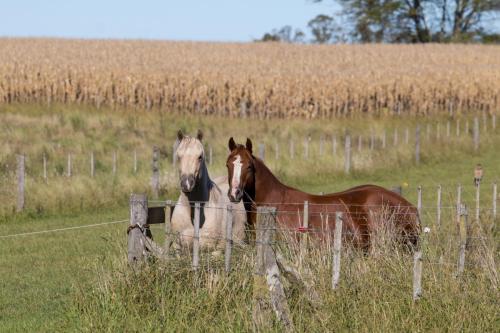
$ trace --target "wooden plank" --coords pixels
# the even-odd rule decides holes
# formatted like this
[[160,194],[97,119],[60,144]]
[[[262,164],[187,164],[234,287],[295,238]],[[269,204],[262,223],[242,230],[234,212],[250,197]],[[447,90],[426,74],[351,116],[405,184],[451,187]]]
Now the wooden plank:
[[340,276],[341,254],[342,231],[343,225],[343,212],[336,212],[333,249],[332,270],[332,289],[336,289],[339,283]]
[[147,224],[151,225],[152,224],[160,224],[165,223],[165,207],[149,207],[148,209],[148,213]]

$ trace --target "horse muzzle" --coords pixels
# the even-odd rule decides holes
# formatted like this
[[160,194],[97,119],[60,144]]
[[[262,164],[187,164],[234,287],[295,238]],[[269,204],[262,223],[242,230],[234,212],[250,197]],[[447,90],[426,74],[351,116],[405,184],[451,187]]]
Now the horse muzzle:
[[182,192],[187,193],[191,192],[193,189],[195,185],[195,179],[194,175],[182,175],[180,179],[180,185]]
[[236,203],[240,202],[243,196],[243,192],[244,193],[241,189],[237,188],[236,189],[230,188],[229,191],[228,196],[231,202]]

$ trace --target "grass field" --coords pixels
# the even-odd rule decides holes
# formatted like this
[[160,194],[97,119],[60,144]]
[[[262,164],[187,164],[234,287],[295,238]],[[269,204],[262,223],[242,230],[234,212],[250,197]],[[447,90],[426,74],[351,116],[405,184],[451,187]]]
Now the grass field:
[[[404,185],[404,195],[416,204],[416,187],[422,184],[424,193],[424,224],[432,229],[424,249],[428,262],[424,262],[423,299],[414,305],[411,299],[412,256],[380,242],[371,257],[348,250],[344,256],[340,289],[334,293],[329,289],[331,255],[315,249],[307,262],[314,274],[314,285],[324,301],[316,310],[308,305],[301,290],[291,286],[286,290],[295,324],[300,331],[446,331],[497,332],[500,327],[498,308],[499,233],[490,217],[491,183],[498,180],[500,156],[497,152],[500,136],[490,128],[481,138],[481,150],[473,152],[470,133],[440,141],[433,137],[422,141],[422,163],[417,167],[413,160],[413,144],[370,152],[365,141],[361,152],[354,151],[354,172],[344,176],[341,148],[336,156],[328,154],[318,160],[318,139],[323,133],[329,140],[336,133],[340,144],[345,127],[354,135],[363,134],[366,138],[373,129],[379,138],[384,128],[390,134],[394,128],[414,127],[418,122],[423,125],[440,123],[443,137],[447,117],[368,118],[364,121],[344,119],[327,122],[242,120],[126,111],[119,113],[98,111],[80,107],[11,105],[2,107],[0,127],[2,179],[0,235],[123,220],[128,218],[127,199],[130,193],[149,191],[151,145],[156,144],[162,148],[162,198],[177,198],[176,177],[169,159],[176,130],[181,128],[192,134],[199,127],[205,131],[206,142],[213,147],[215,159],[209,170],[213,174],[223,174],[227,139],[233,134],[240,142],[249,135],[257,143],[266,143],[269,166],[285,182],[314,193],[336,191],[364,183],[373,183],[387,186]],[[0,239],[0,332],[33,331],[42,332],[65,331],[209,331],[251,331],[252,253],[248,248],[236,252],[234,273],[227,277],[219,271],[220,262],[212,262],[213,270],[204,269],[197,278],[187,267],[186,259],[167,264],[157,263],[138,275],[126,268],[126,222],[106,226]],[[472,172],[476,163],[481,163],[485,171],[482,192],[482,232],[476,224],[472,231],[475,237],[485,237],[485,243],[473,243],[469,251],[466,272],[461,279],[454,278],[458,246],[456,228],[452,218],[456,183],[464,184],[464,201],[473,208]],[[15,199],[13,160],[16,153],[25,153],[28,159],[27,208],[23,214],[12,213]],[[438,184],[443,184],[443,227],[438,231],[434,226],[435,191]],[[282,144],[281,152],[285,154],[290,137],[296,138],[296,158],[283,157],[273,161],[274,140]],[[95,179],[88,177],[88,153],[94,149],[99,160]],[[44,152],[49,158],[49,180],[46,185],[41,178],[41,157]],[[74,153],[74,177],[63,176],[68,151]],[[308,135],[312,136],[310,160],[303,160],[301,142]],[[135,176],[131,171],[133,150],[138,150],[140,158],[139,171]],[[111,176],[111,153],[116,150],[119,155],[118,173]],[[282,251],[295,260],[294,248]],[[268,330],[280,331],[279,324],[273,323]],[[161,243],[161,231],[155,228],[154,232]],[[332,151],[328,143],[325,151]]]

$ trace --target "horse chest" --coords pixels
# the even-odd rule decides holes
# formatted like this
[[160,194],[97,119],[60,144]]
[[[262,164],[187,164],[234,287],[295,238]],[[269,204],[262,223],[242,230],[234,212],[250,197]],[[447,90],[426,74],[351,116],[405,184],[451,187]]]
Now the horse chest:
[[[205,222],[205,211],[204,206],[205,208],[205,204],[203,201],[200,205],[200,221],[199,225],[200,229],[202,228]],[[195,207],[191,205],[190,210],[191,222],[194,227],[195,213]]]

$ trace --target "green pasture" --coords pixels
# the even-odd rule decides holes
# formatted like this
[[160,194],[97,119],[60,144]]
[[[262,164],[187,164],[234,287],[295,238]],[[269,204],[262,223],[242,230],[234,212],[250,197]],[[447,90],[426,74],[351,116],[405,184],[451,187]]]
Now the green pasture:
[[[317,309],[309,305],[301,289],[287,285],[287,294],[296,328],[300,331],[359,331],[363,332],[410,331],[443,331],[498,332],[500,328],[498,285],[499,240],[498,223],[491,218],[492,186],[500,174],[500,130],[493,131],[489,122],[481,134],[480,151],[474,151],[472,143],[472,115],[428,118],[422,117],[340,119],[328,121],[228,119],[126,110],[91,110],[78,107],[0,106],[0,236],[124,220],[128,218],[128,198],[131,192],[150,192],[152,145],[158,145],[161,150],[161,199],[174,199],[178,196],[176,172],[171,161],[171,149],[178,129],[194,134],[199,127],[204,131],[207,150],[212,147],[214,159],[208,170],[213,175],[224,175],[227,139],[232,136],[242,144],[247,137],[252,138],[256,155],[260,144],[266,145],[266,162],[283,182],[313,193],[338,191],[369,182],[387,187],[402,186],[404,196],[416,204],[417,186],[423,189],[423,224],[432,228],[424,246],[424,298],[416,304],[411,301],[412,255],[382,243],[373,255],[367,256],[346,248],[339,290],[330,291],[330,254],[313,248],[308,266],[314,274],[314,285],[324,301]],[[203,255],[202,262],[213,260],[212,269],[203,268],[198,277],[191,272],[186,258],[169,263],[156,263],[136,275],[126,265],[126,221],[114,224],[48,233],[0,238],[0,332],[42,332],[69,331],[234,332],[251,330],[252,252],[248,247],[235,252],[234,271],[228,277],[220,270],[221,262]],[[457,183],[463,186],[463,200],[469,208],[469,218],[473,223],[475,190],[472,184],[474,166],[482,163],[484,177],[481,188],[481,221],[472,225],[472,235],[479,240],[471,244],[465,276],[455,278],[458,245],[454,213]],[[23,153],[27,159],[26,207],[24,213],[15,213],[16,194],[15,155]],[[343,138],[347,129],[353,138],[353,171],[347,176],[343,171]],[[417,124],[421,126],[421,164],[415,165],[413,135],[406,146],[404,132],[407,126],[413,134]],[[440,230],[435,225],[437,187],[440,183],[443,188],[443,220]],[[96,157],[96,177],[89,177],[89,154],[93,150]],[[68,152],[73,156],[73,176],[65,176]],[[48,180],[42,178],[42,156],[48,157]],[[373,131],[377,139],[375,150],[369,150],[369,135]],[[112,153],[118,153],[117,174],[112,174]],[[304,159],[304,140],[309,136],[309,159]],[[282,251],[294,261],[297,255],[292,247]],[[133,151],[138,155],[138,173],[133,173]],[[288,156],[290,139],[294,140],[295,157]],[[324,154],[319,156],[319,139],[324,136]],[[393,146],[394,129],[398,129],[399,146]],[[272,322],[267,330],[280,331],[279,323]],[[384,129],[386,133],[386,149],[380,149]],[[456,119],[461,123],[461,135],[456,137]],[[439,121],[441,133],[438,141],[434,132]],[[363,136],[363,147],[358,151],[357,138]],[[152,230],[161,243],[161,228]],[[333,135],[337,141],[337,154],[333,155]],[[450,137],[446,139],[446,124],[450,120]],[[280,151],[279,159],[274,158],[276,142]],[[468,134],[463,132],[466,120],[470,122]],[[427,123],[434,130],[426,137]]]

